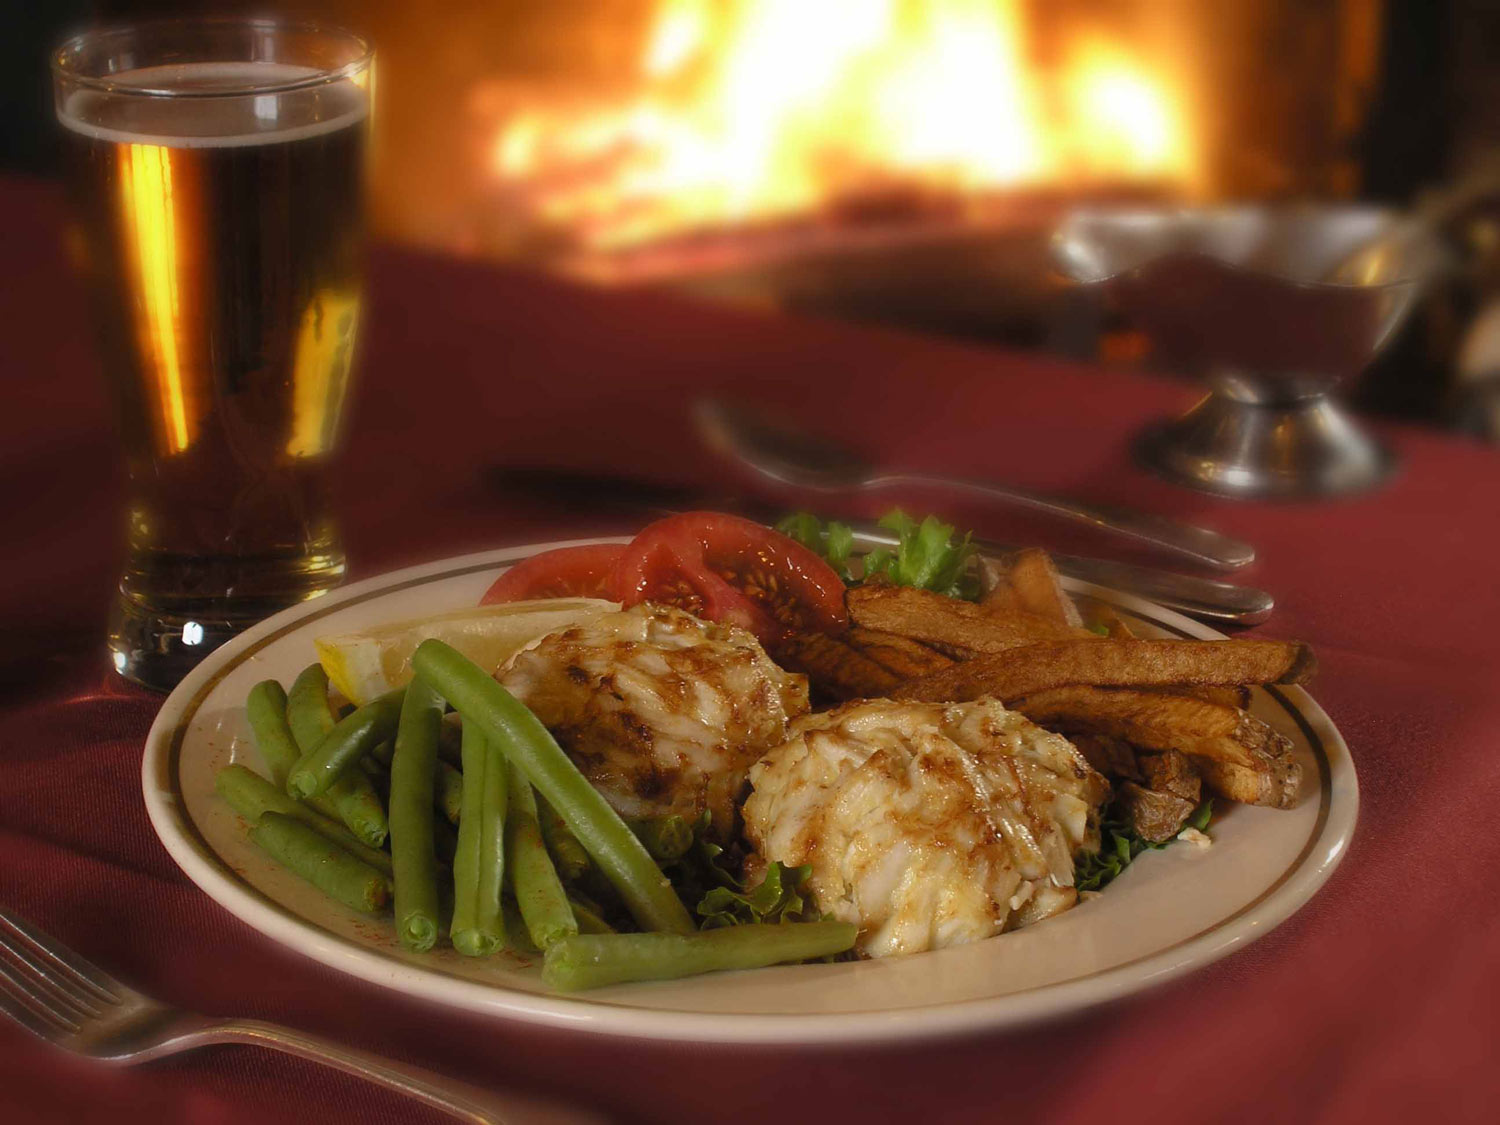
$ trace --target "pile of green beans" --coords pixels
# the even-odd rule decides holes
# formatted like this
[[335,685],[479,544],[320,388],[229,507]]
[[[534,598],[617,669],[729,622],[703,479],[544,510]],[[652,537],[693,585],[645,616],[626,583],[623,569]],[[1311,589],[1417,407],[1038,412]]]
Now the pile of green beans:
[[286,786],[290,794],[301,799],[316,797],[325,793],[335,781],[345,775],[349,767],[395,733],[407,689],[387,694],[356,710],[333,726],[306,757],[300,759],[287,775]]
[[[855,927],[837,923],[782,923],[700,931],[660,867],[682,858],[693,846],[695,827],[677,815],[624,822],[581,773],[534,715],[482,669],[445,644],[427,640],[415,653],[411,683],[338,717],[323,668],[313,664],[296,678],[289,693],[275,680],[256,684],[246,700],[247,717],[268,778],[237,762],[218,772],[218,793],[250,826],[250,838],[267,854],[344,906],[363,913],[393,913],[400,943],[417,953],[432,950],[444,933],[458,953],[479,958],[507,950],[529,956],[544,954],[543,978],[554,988],[571,989],[816,958],[851,948]],[[616,933],[631,917],[641,933]],[[449,703],[459,722],[444,722]]]
[[424,640],[412,658],[417,678],[427,680],[454,705],[466,724],[475,722],[562,817],[622,899],[642,929],[693,934],[697,928],[671,885],[639,840],[560,748],[540,721],[485,671],[441,640]]
[[296,801],[245,766],[236,764],[221,769],[216,778],[216,790],[240,815],[253,824],[266,812],[272,812],[300,820],[335,844],[388,877],[393,874],[390,856],[385,852],[367,845],[342,826],[322,815],[307,804]]

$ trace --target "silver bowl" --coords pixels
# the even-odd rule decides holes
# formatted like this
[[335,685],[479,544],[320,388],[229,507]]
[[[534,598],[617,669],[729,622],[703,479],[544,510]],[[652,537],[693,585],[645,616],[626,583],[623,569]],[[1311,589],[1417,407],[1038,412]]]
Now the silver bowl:
[[1358,428],[1330,394],[1365,368],[1393,334],[1439,261],[1438,245],[1426,229],[1389,210],[1351,205],[1206,209],[1089,209],[1070,213],[1052,239],[1053,260],[1066,277],[1115,306],[1149,337],[1157,362],[1205,380],[1211,392],[1184,416],[1151,426],[1137,441],[1137,454],[1151,469],[1177,482],[1220,493],[1249,497],[1325,495],[1363,490],[1382,480],[1393,464],[1385,448]]

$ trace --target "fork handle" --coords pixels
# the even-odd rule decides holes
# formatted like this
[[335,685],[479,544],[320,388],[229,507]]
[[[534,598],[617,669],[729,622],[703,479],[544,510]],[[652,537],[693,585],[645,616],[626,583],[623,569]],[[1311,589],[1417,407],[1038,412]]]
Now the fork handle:
[[1182,522],[1171,518],[1104,505],[1093,505],[1015,487],[974,480],[908,472],[881,474],[863,482],[866,488],[914,484],[948,489],[1045,512],[1091,526],[1106,532],[1147,543],[1216,569],[1233,570],[1249,564],[1256,556],[1251,545],[1206,528]]
[[255,1020],[211,1021],[176,1038],[163,1054],[215,1043],[251,1044],[298,1056],[385,1086],[475,1125],[599,1125],[607,1119],[595,1112],[524,1097],[498,1094],[445,1077],[423,1068],[398,1062],[301,1031]]

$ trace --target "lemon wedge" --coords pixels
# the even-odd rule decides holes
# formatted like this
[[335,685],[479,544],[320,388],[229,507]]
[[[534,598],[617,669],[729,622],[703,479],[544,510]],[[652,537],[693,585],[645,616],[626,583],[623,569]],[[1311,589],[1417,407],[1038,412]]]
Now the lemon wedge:
[[548,634],[620,608],[617,602],[584,598],[553,598],[480,606],[419,619],[388,624],[361,631],[317,638],[314,642],[320,661],[332,684],[349,700],[360,705],[410,681],[412,674],[411,659],[420,642],[432,638],[440,639],[488,670],[494,670],[517,651]]

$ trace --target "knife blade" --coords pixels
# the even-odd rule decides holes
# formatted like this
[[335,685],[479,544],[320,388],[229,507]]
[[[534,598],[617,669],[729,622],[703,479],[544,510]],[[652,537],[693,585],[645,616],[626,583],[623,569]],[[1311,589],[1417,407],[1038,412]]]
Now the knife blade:
[[[786,510],[736,496],[720,495],[694,488],[597,473],[539,467],[487,466],[482,473],[487,486],[574,507],[595,507],[662,516],[698,509],[727,511],[771,524],[787,514]],[[1059,572],[1078,580],[1134,594],[1191,617],[1215,623],[1249,625],[1264,622],[1274,610],[1274,598],[1268,592],[1251,587],[1108,559],[1051,553]],[[897,537],[871,520],[843,517],[840,513],[816,512],[823,519],[837,519],[851,526],[861,547],[895,546]],[[973,540],[983,555],[998,555],[1016,550],[1019,546],[977,536]]]

